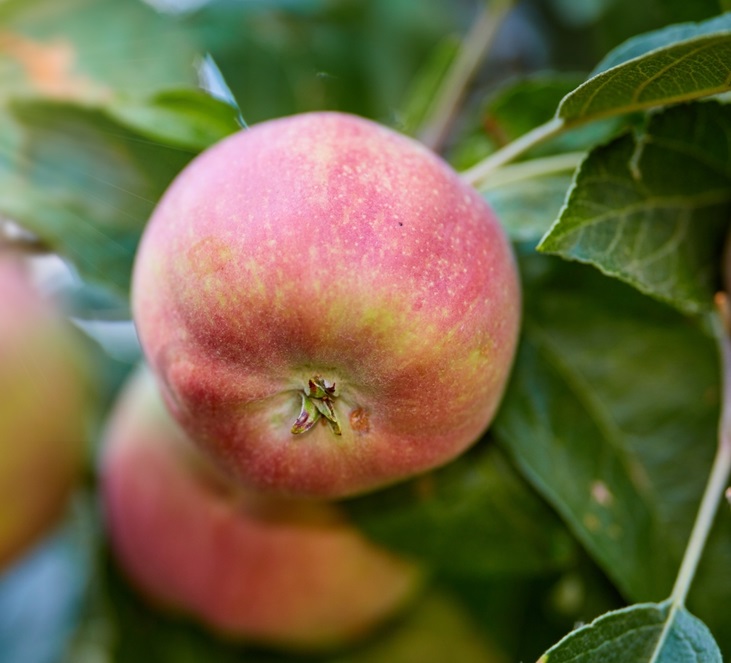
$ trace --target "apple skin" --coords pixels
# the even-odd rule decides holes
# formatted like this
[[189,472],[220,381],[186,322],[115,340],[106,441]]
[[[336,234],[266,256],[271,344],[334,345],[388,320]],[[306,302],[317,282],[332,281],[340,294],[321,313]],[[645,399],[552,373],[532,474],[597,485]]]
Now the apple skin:
[[[444,464],[472,445],[491,422],[504,390],[516,348],[521,307],[520,288],[512,250],[491,208],[444,162],[418,143],[370,121],[344,114],[322,111],[269,121],[229,137],[199,156],[182,172],[163,197],[144,231],[133,274],[133,310],[142,347],[160,382],[170,410],[196,442],[246,485],[284,495],[337,498],[366,492]],[[341,431],[319,424],[299,436],[291,432],[313,377],[335,386],[336,396],[330,400]]]
[[221,634],[284,649],[314,651],[335,647],[363,637],[405,604],[421,585],[421,569],[367,541],[334,504],[267,498],[229,482],[191,442],[166,410],[150,372],[142,370],[131,378],[113,411],[104,436],[101,471],[103,501],[114,554],[133,584],[157,605],[192,616]]
[[91,397],[88,368],[79,339],[60,314],[33,286],[22,260],[8,253],[0,255],[0,405],[0,570],[4,569],[39,539],[61,517],[68,505],[68,499],[80,476],[86,457],[87,428]]

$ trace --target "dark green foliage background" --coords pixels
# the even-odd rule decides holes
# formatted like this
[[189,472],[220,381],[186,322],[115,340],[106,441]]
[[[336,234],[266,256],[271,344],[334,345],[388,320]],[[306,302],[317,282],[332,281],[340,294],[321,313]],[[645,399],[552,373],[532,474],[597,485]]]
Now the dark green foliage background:
[[[525,326],[514,374],[494,428],[466,456],[427,476],[344,504],[350,515],[372,539],[421,562],[428,571],[429,585],[411,609],[367,643],[346,652],[304,659],[332,663],[534,661],[575,626],[633,602],[645,604],[609,616],[549,651],[548,660],[607,661],[591,649],[617,629],[638,652],[651,651],[668,614],[666,604],[714,452],[719,402],[718,360],[705,316],[720,279],[717,263],[731,210],[730,116],[725,101],[694,101],[720,91],[728,70],[691,83],[681,72],[653,87],[653,103],[666,104],[678,85],[687,103],[647,116],[641,103],[610,86],[604,97],[593,94],[608,66],[626,63],[618,75],[631,92],[642,84],[643,70],[694,52],[696,40],[652,57],[651,49],[699,38],[719,57],[731,48],[731,19],[654,34],[604,55],[636,33],[715,16],[724,8],[715,0],[637,2],[633,0],[527,0],[518,4],[469,91],[443,152],[459,167],[467,167],[551,118],[559,104],[568,129],[525,156],[536,158],[591,150],[574,179],[566,170],[485,190],[515,244],[525,291]],[[320,108],[355,112],[417,135],[458,37],[467,30],[479,3],[465,0],[273,0],[266,2],[215,0],[182,15],[158,13],[138,0],[8,0],[0,5],[0,214],[21,224],[69,262],[79,278],[57,295],[70,313],[87,321],[127,319],[130,270],[140,234],[157,200],[176,173],[202,149],[247,123]],[[29,557],[0,577],[0,663],[100,660],[117,663],[268,662],[295,659],[217,639],[182,618],[160,614],[142,601],[116,569],[105,544],[96,495],[93,453],[87,482],[60,530]],[[719,516],[691,595],[669,638],[686,639],[714,661],[715,645],[702,620],[727,656],[731,654],[731,516],[727,507]],[[52,89],[37,83],[6,37],[31,41],[50,59],[69,46],[72,55]],[[102,393],[97,430],[117,389],[140,355],[96,350]],[[196,69],[207,52],[218,67],[238,108],[198,90]],[[42,589],[58,600],[40,614],[20,595]],[[572,93],[595,67],[600,77]],[[637,67],[627,59],[651,55]]]

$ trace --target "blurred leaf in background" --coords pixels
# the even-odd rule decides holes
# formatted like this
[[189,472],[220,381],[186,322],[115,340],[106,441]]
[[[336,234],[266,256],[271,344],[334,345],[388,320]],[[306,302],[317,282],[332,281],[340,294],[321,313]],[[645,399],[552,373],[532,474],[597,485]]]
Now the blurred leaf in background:
[[38,544],[27,556],[0,574],[0,660],[4,663],[58,663],[60,653],[66,649],[73,638],[83,611],[83,607],[91,580],[93,550],[88,524],[77,517],[70,517],[67,521]]
[[442,0],[427,0],[416,3],[406,0],[319,0],[259,2],[239,2],[235,0],[214,0],[185,18],[184,24],[196,35],[204,50],[212,54],[240,105],[246,122],[250,124],[275,117],[319,109],[339,110],[357,113],[390,124],[406,87],[434,44],[448,33],[460,31],[473,15],[472,3],[449,3]]

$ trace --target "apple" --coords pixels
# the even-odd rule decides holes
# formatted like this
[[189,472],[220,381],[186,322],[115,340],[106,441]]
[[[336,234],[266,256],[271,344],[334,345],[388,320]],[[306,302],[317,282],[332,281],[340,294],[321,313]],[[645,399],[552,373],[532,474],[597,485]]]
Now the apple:
[[521,307],[519,283],[512,250],[491,208],[446,163],[417,142],[370,121],[338,112],[317,112],[269,121],[229,137],[197,157],[175,180],[158,205],[143,234],[133,274],[133,312],[143,349],[160,383],[169,409],[195,441],[245,485],[282,495],[337,498],[366,492],[442,465],[474,443],[490,423],[499,404],[514,357]]
[[312,651],[338,646],[364,636],[408,601],[420,584],[420,569],[369,542],[345,517],[335,504],[264,497],[228,480],[188,439],[167,411],[148,371],[139,371],[129,382],[113,411],[104,436],[101,467],[102,495],[113,551],[132,584],[157,605],[195,617],[218,633],[285,649]]
[[69,498],[84,465],[90,397],[88,374],[79,339],[60,314],[33,286],[25,264],[5,249],[0,256],[0,412],[0,569],[7,567],[41,537],[65,511]]

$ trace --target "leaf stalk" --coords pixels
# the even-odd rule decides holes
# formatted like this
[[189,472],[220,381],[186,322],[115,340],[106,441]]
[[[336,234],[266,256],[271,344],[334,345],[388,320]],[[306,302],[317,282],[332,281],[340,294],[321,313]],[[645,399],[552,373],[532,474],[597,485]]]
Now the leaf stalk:
[[555,117],[547,122],[531,130],[492,154],[474,166],[461,173],[462,180],[473,186],[484,180],[496,170],[519,156],[533,147],[555,136],[565,129],[565,121],[561,118]]
[[[716,316],[717,337],[720,351],[722,375],[722,405],[720,421],[718,446],[710,474],[693,528],[670,599],[675,604],[680,606],[684,604],[714,520],[720,502],[731,475],[731,340],[728,329],[720,317]],[[721,295],[725,301],[727,296]]]
[[566,153],[533,159],[503,167],[496,172],[485,182],[479,181],[472,185],[480,191],[488,191],[531,179],[569,172],[574,170],[579,166],[586,156],[586,152],[569,152]]
[[729,333],[729,302],[726,293],[720,293],[715,297],[718,313],[713,320],[720,352],[722,379],[722,400],[718,444],[711,471],[673,589],[668,600],[670,607],[665,625],[656,645],[650,663],[657,663],[664,650],[664,645],[671,630],[678,612],[683,608],[714,521],[717,510],[731,473],[731,337]]

